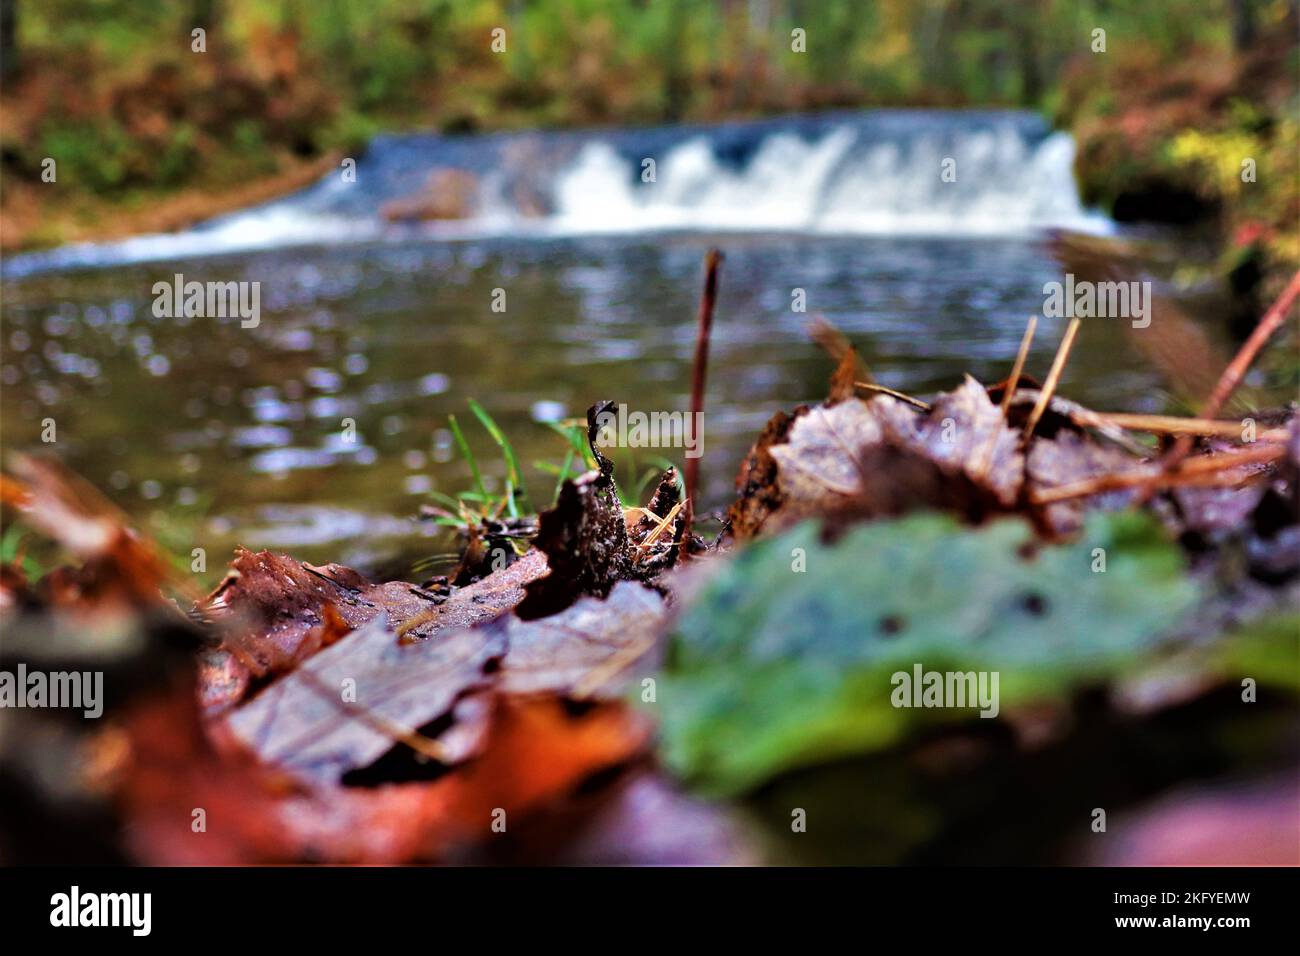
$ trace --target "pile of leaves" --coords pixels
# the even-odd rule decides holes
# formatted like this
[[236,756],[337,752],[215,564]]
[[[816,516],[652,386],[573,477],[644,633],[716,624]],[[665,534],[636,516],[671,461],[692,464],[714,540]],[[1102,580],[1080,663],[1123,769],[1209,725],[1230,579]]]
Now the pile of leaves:
[[[710,544],[697,536],[671,469],[644,507],[625,507],[595,437],[601,402],[587,414],[593,470],[562,482],[553,506],[538,516],[530,545],[497,568],[476,552],[444,580],[374,582],[341,565],[313,566],[279,553],[239,551],[215,591],[198,596],[105,500],[50,461],[20,456],[2,482],[3,501],[77,560],[32,582],[17,559],[0,570],[1,665],[106,670],[107,707],[101,722],[50,712],[0,710],[0,787],[22,811],[0,834],[0,856],[169,863],[486,861],[629,862],[1153,860],[1171,847],[1151,837],[1164,818],[1123,812],[1176,787],[1223,776],[1249,788],[1220,798],[1227,807],[1261,807],[1257,840],[1229,844],[1233,862],[1266,861],[1296,846],[1295,822],[1273,812],[1294,763],[1300,526],[1300,427],[1291,408],[1260,420],[1253,443],[1225,439],[1223,423],[1142,421],[1164,444],[1139,443],[1130,417],[1097,414],[1053,394],[1069,340],[1043,387],[1020,373],[1029,337],[1009,381],[988,388],[970,378],[927,402],[866,383],[855,353],[842,347],[827,401],[775,415],[742,463],[722,535]],[[893,676],[917,668],[999,674],[997,720],[970,709],[899,706]],[[1085,843],[1096,807],[1119,811],[1106,841]],[[468,537],[491,542],[491,526]]]

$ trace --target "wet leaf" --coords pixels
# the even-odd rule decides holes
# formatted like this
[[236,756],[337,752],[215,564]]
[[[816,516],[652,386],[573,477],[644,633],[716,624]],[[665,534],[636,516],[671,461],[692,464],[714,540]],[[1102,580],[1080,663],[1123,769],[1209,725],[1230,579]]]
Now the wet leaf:
[[940,396],[926,413],[891,397],[879,396],[870,401],[838,396],[819,406],[797,409],[790,420],[775,418],[750,454],[738,480],[742,499],[729,512],[737,538],[749,537],[765,527],[770,531],[810,517],[831,517],[841,522],[897,515],[922,506],[954,511],[974,520],[1015,508],[1024,478],[1024,464],[1017,436],[982,386],[969,377],[957,390]]
[[[1079,432],[1061,429],[1052,437],[1035,437],[1027,457],[1027,478],[1035,490],[1045,490],[1104,475],[1125,472],[1137,467],[1139,463],[1133,456],[1114,447],[1099,444]],[[1095,507],[1119,508],[1131,501],[1134,495],[1132,490],[1124,490],[1093,497],[1067,500],[1045,505],[1041,519],[1050,533],[1063,536],[1079,530],[1088,509]]]
[[382,614],[278,680],[229,715],[227,725],[235,737],[264,761],[315,785],[338,783],[351,771],[368,768],[395,747],[411,759],[417,755],[400,739],[436,722],[440,728],[430,747],[439,763],[452,766],[475,754],[488,716],[484,711],[456,711],[457,702],[477,692],[495,689],[511,694],[564,694],[581,699],[617,696],[630,678],[631,667],[655,649],[667,615],[662,597],[642,585],[621,581],[606,599],[583,598],[561,613],[534,622],[507,615],[478,627],[442,630],[431,640],[402,644]]
[[728,508],[728,524],[733,535],[739,540],[746,540],[758,534],[770,516],[782,507],[783,497],[777,478],[778,464],[772,453],[773,447],[786,441],[797,418],[808,411],[808,406],[800,406],[790,413],[779,411],[766,424],[763,431],[742,462],[735,481],[738,497]]
[[[999,672],[1000,707],[1004,710],[1109,676],[1155,647],[1196,596],[1178,553],[1151,520],[1131,515],[1097,516],[1077,542],[1023,556],[1033,537],[1021,521],[1003,521],[978,530],[964,529],[948,516],[920,515],[853,528],[836,546],[823,545],[811,523],[749,546],[705,584],[677,623],[658,694],[668,766],[710,793],[743,791],[786,769],[884,748],[924,722],[974,718],[976,709],[905,709],[892,706],[893,674],[922,665],[926,671]],[[1107,571],[1094,574],[1094,548],[1105,548]]]
[[501,667],[502,687],[509,693],[526,693],[541,691],[572,695],[582,698],[616,696],[634,676],[639,678],[657,644],[668,616],[663,599],[656,591],[631,581],[616,584],[606,599],[584,598],[559,614],[527,622],[512,616],[503,620],[507,652]]
[[[495,663],[506,651],[500,634],[489,629],[456,629],[433,640],[402,645],[382,614],[335,645],[318,653],[293,673],[287,674],[228,716],[227,723],[234,735],[263,760],[308,783],[338,783],[346,772],[369,765],[394,746],[396,732],[411,733],[449,711],[462,694],[490,686],[489,662]],[[465,756],[452,752],[446,762]]]
[[546,566],[543,554],[532,552],[488,578],[442,596],[405,582],[371,583],[351,569],[336,565],[315,567],[272,552],[253,553],[240,550],[229,575],[199,607],[199,611],[223,629],[222,649],[204,657],[205,672],[200,681],[209,706],[227,706],[240,700],[250,681],[237,673],[241,667],[254,679],[291,671],[323,643],[320,629],[333,614],[349,629],[359,627],[383,613],[394,625],[401,624],[406,640],[422,639],[445,627],[468,627],[507,612],[524,597],[523,585],[541,574]]
[[[493,702],[481,756],[463,770],[431,782],[388,784],[372,787],[299,787],[275,771],[252,763],[236,748],[215,749],[200,723],[191,689],[178,685],[173,692],[139,700],[125,724],[128,756],[115,792],[128,824],[125,830],[132,859],[151,864],[176,865],[335,861],[357,863],[392,863],[447,860],[454,853],[493,835],[492,824],[502,813],[512,829],[578,786],[586,777],[634,758],[648,742],[648,724],[619,704],[599,705],[580,715],[570,714],[559,700],[546,697]],[[204,809],[204,831],[194,830],[194,808]]]

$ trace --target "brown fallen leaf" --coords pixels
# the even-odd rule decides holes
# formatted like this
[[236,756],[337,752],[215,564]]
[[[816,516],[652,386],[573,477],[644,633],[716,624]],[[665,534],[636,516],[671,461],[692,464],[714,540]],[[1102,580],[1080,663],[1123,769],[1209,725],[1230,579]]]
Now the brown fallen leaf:
[[772,448],[787,441],[791,429],[798,418],[809,410],[809,406],[798,406],[791,412],[779,411],[768,421],[758,439],[742,461],[736,477],[737,499],[728,507],[727,524],[736,540],[744,541],[757,535],[769,517],[782,507],[783,497],[777,478],[778,464],[771,452]]
[[784,523],[819,515],[847,512],[865,498],[875,477],[869,470],[868,453],[882,445],[884,434],[876,406],[855,398],[834,404],[814,407],[795,420],[785,443],[771,446],[770,453],[777,466],[777,480],[781,494],[781,516]]
[[916,507],[939,507],[960,512],[972,520],[1015,508],[1024,478],[1020,440],[981,385],[968,377],[961,387],[937,398],[927,413],[885,394],[866,401],[852,396],[797,410],[788,420],[774,419],[749,455],[740,475],[741,497],[729,512],[738,539],[808,518],[831,517],[847,521],[899,514]]
[[1024,462],[1018,435],[1008,424],[1000,409],[990,398],[985,388],[967,375],[960,387],[936,397],[928,414],[919,415],[895,402],[882,403],[880,407],[890,443],[916,451],[950,475],[963,474],[983,490],[991,494],[996,505],[1009,509],[1015,505],[1024,477]]
[[502,619],[507,649],[500,672],[502,690],[514,694],[545,692],[580,698],[617,696],[634,677],[633,665],[653,657],[668,617],[664,600],[657,592],[639,583],[618,582],[604,601],[586,596],[564,611],[547,618],[525,621],[512,616]]
[[165,587],[185,594],[189,587],[171,568],[155,544],[131,528],[128,518],[90,485],[53,459],[17,454],[9,461],[13,476],[0,476],[0,499],[20,512],[26,522],[58,543],[82,562],[79,568],[59,568],[35,587],[44,602],[68,608],[77,607],[102,614],[171,606],[163,593]]
[[121,721],[105,732],[114,733],[119,726],[127,745],[111,784],[114,803],[124,823],[123,839],[128,857],[136,862],[160,865],[230,865],[294,861],[311,858],[281,824],[280,805],[293,788],[293,781],[258,765],[250,757],[230,748],[222,754],[212,744],[201,722],[192,681],[181,679],[135,699]]
[[[1101,445],[1079,432],[1061,428],[1053,438],[1036,437],[1030,446],[1026,467],[1027,480],[1036,491],[1060,487],[1106,474],[1125,472],[1136,468],[1142,463],[1133,456],[1112,446]],[[1048,504],[1040,510],[1041,525],[1048,534],[1060,536],[1073,533],[1081,527],[1086,510],[1095,507],[1124,507],[1133,499],[1133,491],[1121,490],[1087,499],[1074,499]]]
[[[631,666],[655,650],[668,614],[659,593],[634,582],[619,582],[605,600],[586,596],[564,611],[544,619],[523,621],[511,613],[476,628],[442,630],[434,640],[401,645],[382,615],[276,681],[227,716],[224,723],[235,739],[261,760],[313,785],[339,783],[349,772],[367,769],[395,747],[409,750],[408,740],[420,748],[419,756],[449,767],[472,756],[481,740],[487,714],[454,709],[466,697],[491,688],[510,694],[555,693],[580,699],[617,696],[631,679]],[[421,728],[437,723],[437,739],[413,738]]]
[[499,829],[506,823],[505,833],[548,808],[594,774],[628,762],[643,752],[650,738],[650,725],[642,716],[619,704],[601,704],[575,715],[557,697],[498,698],[483,753],[465,767],[432,783],[387,785],[374,788],[332,788],[323,794],[304,795],[284,801],[277,816],[294,842],[337,861],[371,863],[450,859],[490,839],[508,839]]
[[443,596],[404,582],[371,583],[355,571],[335,564],[316,567],[270,552],[253,553],[239,550],[229,573],[197,610],[222,628],[222,648],[204,656],[200,685],[205,704],[214,707],[229,706],[242,698],[252,679],[260,679],[294,669],[323,643],[320,631],[329,614],[338,616],[334,631],[359,627],[381,614],[398,624],[406,640],[422,639],[445,627],[468,627],[493,618],[513,608],[524,596],[523,586],[545,571],[545,556],[533,551],[491,576]]
[[136,700],[119,725],[125,739],[109,782],[125,825],[123,833],[130,860],[153,865],[216,865],[299,862],[389,863],[446,860],[454,852],[493,835],[492,823],[504,811],[512,826],[578,786],[586,777],[637,757],[650,739],[645,719],[620,705],[600,705],[574,715],[556,698],[493,700],[481,756],[464,768],[433,782],[303,788],[288,777],[253,761],[235,745],[215,747],[201,724],[192,685],[183,681]]
[[[490,671],[505,653],[505,643],[499,629],[454,629],[430,641],[401,645],[382,613],[332,647],[323,650],[226,716],[225,723],[235,738],[266,763],[283,770],[303,782],[318,785],[338,783],[347,772],[370,765],[393,747],[398,735],[411,733],[450,711],[460,695],[491,686]],[[448,753],[447,764],[466,754]]]

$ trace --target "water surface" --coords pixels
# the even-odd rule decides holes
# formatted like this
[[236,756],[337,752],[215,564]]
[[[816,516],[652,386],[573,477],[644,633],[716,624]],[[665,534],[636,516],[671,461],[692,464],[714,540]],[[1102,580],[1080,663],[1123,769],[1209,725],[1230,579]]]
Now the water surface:
[[[1006,376],[1028,316],[1042,311],[1042,283],[1062,277],[1044,248],[1051,227],[1107,231],[1106,221],[1080,208],[1070,176],[1071,144],[1023,114],[870,114],[700,128],[468,138],[386,137],[373,144],[350,188],[332,176],[303,194],[180,234],[13,258],[5,265],[1,419],[7,448],[39,447],[43,419],[56,420],[58,454],[136,515],[166,514],[171,546],[223,555],[236,543],[387,569],[447,547],[411,517],[430,491],[467,488],[469,469],[453,455],[446,416],[457,413],[494,482],[504,474],[493,445],[468,414],[467,398],[489,408],[518,448],[535,498],[547,499],[555,481],[530,463],[563,459],[564,443],[540,421],[582,412],[605,397],[645,411],[686,409],[702,258],[712,244],[726,252],[709,371],[703,470],[705,506],[725,506],[738,462],[772,411],[823,397],[830,363],[805,334],[809,317],[821,313],[850,335],[881,383],[921,395],[954,386],[966,372],[988,382]],[[1074,351],[1061,391],[1095,407],[1158,410],[1164,401],[1157,380],[1114,322],[1093,322]],[[261,324],[244,329],[236,319],[154,317],[152,288],[177,273],[189,280],[260,282]],[[450,166],[474,170],[481,184],[469,222],[415,226],[387,225],[375,213],[384,201],[417,190],[431,169]],[[1041,324],[1029,371],[1043,375],[1063,329],[1050,319]],[[525,177],[543,205],[543,215],[511,205]],[[958,186],[946,192],[936,170],[949,153],[957,159]],[[645,156],[657,156],[655,184],[640,181]],[[620,458],[621,478],[650,466]],[[791,309],[795,289],[805,290],[806,313]],[[506,290],[505,312],[491,309],[496,289]],[[358,440],[343,440],[349,418]]]

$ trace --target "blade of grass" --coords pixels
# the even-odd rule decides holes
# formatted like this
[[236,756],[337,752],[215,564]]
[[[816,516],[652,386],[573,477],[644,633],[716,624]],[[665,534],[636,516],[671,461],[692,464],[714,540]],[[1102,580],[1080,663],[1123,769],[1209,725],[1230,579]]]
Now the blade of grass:
[[450,414],[448,418],[454,439],[462,455],[468,463],[473,477],[480,494],[487,497],[487,491],[475,458],[466,440],[454,414]]
[[569,448],[562,466],[559,472],[552,498],[552,502],[558,501],[558,497],[563,484],[568,477],[575,455],[574,448]]
[[480,404],[472,398],[468,402],[471,410],[501,449],[507,470],[507,492],[510,496],[510,514],[517,517],[514,495],[510,489],[516,489],[526,508],[528,504],[528,494],[524,486],[522,473],[512,445],[503,431]]
[[585,423],[568,422],[563,424],[548,421],[547,426],[564,437],[583,461],[588,470],[597,467],[586,441],[586,428]]

